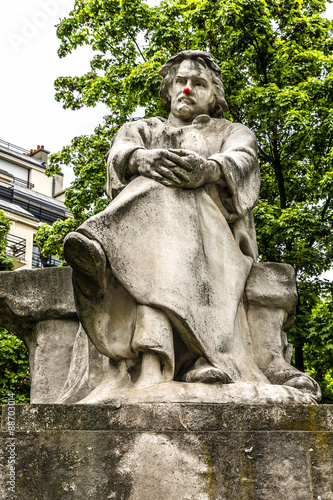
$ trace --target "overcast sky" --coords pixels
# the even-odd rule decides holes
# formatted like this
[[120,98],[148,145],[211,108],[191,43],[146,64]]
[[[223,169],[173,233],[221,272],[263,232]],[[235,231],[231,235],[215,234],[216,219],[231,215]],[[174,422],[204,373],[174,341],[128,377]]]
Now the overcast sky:
[[[58,76],[80,75],[88,71],[91,51],[89,47],[82,47],[73,54],[63,59],[58,59],[57,52],[59,45],[54,25],[67,15],[74,5],[74,0],[2,0],[0,22],[0,40],[1,54],[0,77],[0,139],[28,149],[43,145],[52,152],[56,152],[69,143],[74,136],[91,133],[107,111],[104,105],[74,111],[62,109],[62,105],[54,100],[54,81]],[[65,182],[67,186],[71,179],[71,173],[65,170]],[[330,4],[327,16],[333,19],[333,6]]]

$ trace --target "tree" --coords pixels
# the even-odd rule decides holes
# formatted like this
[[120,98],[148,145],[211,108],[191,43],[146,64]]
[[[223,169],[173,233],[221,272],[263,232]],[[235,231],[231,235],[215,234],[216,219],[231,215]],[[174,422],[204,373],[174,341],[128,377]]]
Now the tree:
[[[73,221],[59,223],[56,228],[42,230],[38,237],[44,252],[60,254],[63,236],[86,218],[99,211],[108,203],[103,193],[105,178],[104,156],[115,133],[123,123],[132,119],[136,110],[144,108],[144,116],[165,115],[158,100],[159,81],[158,69],[174,53],[188,49],[207,49],[221,66],[229,109],[224,118],[244,123],[254,131],[258,139],[262,181],[261,195],[255,214],[261,260],[290,263],[295,268],[300,299],[297,324],[290,332],[290,338],[295,346],[295,364],[301,370],[305,368],[329,386],[320,373],[323,360],[326,375],[333,377],[330,347],[333,340],[333,327],[327,311],[332,307],[332,284],[320,278],[322,272],[330,268],[333,254],[332,240],[333,192],[333,55],[333,24],[322,16],[326,6],[325,0],[165,0],[155,7],[150,7],[140,0],[77,0],[73,12],[58,25],[57,35],[61,41],[59,56],[64,57],[81,45],[88,44],[95,50],[90,71],[81,77],[60,77],[55,81],[56,99],[62,102],[64,108],[77,109],[103,102],[109,107],[110,113],[90,137],[77,137],[59,153],[51,156],[50,173],[58,171],[62,163],[73,166],[76,177],[72,188],[66,194],[66,204],[73,214]],[[315,338],[318,350],[308,341]],[[319,357],[324,351],[325,355],[320,364]]]

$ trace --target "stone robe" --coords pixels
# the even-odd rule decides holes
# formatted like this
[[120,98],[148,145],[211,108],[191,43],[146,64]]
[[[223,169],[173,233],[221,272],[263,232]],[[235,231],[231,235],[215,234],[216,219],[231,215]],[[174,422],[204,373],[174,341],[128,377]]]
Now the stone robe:
[[[113,199],[107,209],[85,222],[78,231],[98,241],[104,250],[112,271],[107,291],[101,299],[87,299],[76,286],[76,298],[80,319],[86,332],[100,352],[116,361],[138,359],[140,352],[150,350],[159,353],[168,379],[179,376],[189,359],[203,357],[214,366],[226,372],[232,381],[261,382],[264,377],[255,365],[243,301],[244,287],[253,262],[258,257],[252,210],[258,199],[260,180],[255,136],[247,127],[221,119],[214,119],[201,114],[188,126],[178,128],[168,125],[167,121],[158,117],[129,123],[123,126],[116,135],[108,155],[108,175],[107,192]],[[138,175],[130,177],[127,166],[132,153],[139,148],[187,149],[218,162],[224,178],[216,184],[209,184],[197,189],[184,189],[165,186],[149,178]],[[145,318],[145,307],[149,307],[154,318],[147,322]]]

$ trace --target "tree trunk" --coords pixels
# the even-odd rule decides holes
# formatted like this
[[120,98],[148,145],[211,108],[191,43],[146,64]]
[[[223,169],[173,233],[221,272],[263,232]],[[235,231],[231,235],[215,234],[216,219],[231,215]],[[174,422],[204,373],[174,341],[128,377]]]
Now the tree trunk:
[[299,345],[295,347],[295,364],[296,368],[302,372],[304,372],[304,366],[303,349],[303,345]]

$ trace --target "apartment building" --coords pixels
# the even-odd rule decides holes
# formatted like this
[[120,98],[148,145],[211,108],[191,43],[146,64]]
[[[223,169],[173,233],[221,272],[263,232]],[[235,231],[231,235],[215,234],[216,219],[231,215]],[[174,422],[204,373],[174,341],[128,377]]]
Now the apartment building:
[[45,168],[47,164],[49,152],[41,145],[29,151],[0,139],[0,207],[12,224],[11,228],[7,237],[8,244],[6,253],[15,260],[13,269],[59,265],[55,258],[43,259],[37,246],[34,242],[34,236],[41,222],[51,224],[58,219],[64,220],[71,216],[64,204],[63,174],[59,173],[51,177],[45,176]]

